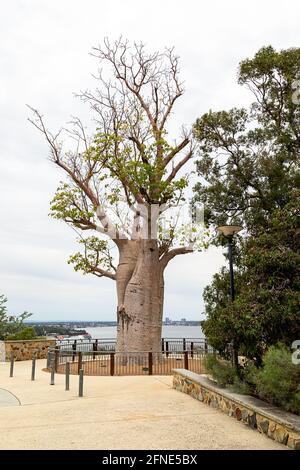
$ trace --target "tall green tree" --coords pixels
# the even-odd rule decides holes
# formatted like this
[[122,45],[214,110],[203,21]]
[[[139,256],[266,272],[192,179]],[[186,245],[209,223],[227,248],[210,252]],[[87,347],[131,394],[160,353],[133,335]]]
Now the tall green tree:
[[[300,178],[299,174],[300,140],[300,101],[299,97],[300,49],[291,49],[277,52],[271,47],[263,47],[253,58],[242,61],[239,68],[238,81],[252,92],[255,99],[249,110],[242,108],[206,113],[195,123],[194,132],[199,144],[199,158],[196,168],[201,179],[195,188],[195,199],[204,203],[207,223],[213,227],[228,223],[240,223],[244,228],[243,235],[235,239],[237,293],[235,303],[229,302],[228,293],[229,280],[226,268],[214,276],[212,284],[206,288],[204,296],[206,304],[207,319],[202,327],[213,345],[223,351],[229,342],[237,344],[241,352],[260,361],[261,355],[267,346],[280,340],[289,344],[300,337],[299,294],[299,212]],[[224,240],[216,236],[212,241],[216,244],[225,244]]]

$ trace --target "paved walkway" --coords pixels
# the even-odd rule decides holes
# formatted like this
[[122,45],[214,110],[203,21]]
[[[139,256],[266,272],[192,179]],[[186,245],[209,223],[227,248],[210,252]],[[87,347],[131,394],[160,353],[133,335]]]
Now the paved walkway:
[[[160,449],[275,449],[282,450],[286,448],[216,410],[210,408],[186,395],[172,389],[172,377],[163,376],[109,377],[85,377],[83,398],[77,397],[78,376],[71,376],[71,391],[64,392],[64,376],[57,374],[55,386],[49,386],[50,375],[40,369],[45,366],[45,361],[38,360],[36,382],[30,381],[30,361],[15,362],[15,377],[9,379],[9,364],[0,363],[0,387],[2,391],[2,407],[0,401],[0,449]],[[2,390],[7,390],[19,399],[13,402],[11,396]],[[4,406],[5,396],[11,406]]]
[[8,391],[4,389],[0,389],[0,407],[13,406],[20,405],[20,403],[18,399],[11,393]]

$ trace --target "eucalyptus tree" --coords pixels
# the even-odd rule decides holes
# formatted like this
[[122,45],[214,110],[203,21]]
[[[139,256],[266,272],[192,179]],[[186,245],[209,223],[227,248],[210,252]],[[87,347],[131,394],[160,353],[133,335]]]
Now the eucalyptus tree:
[[[299,236],[300,182],[300,48],[293,48],[277,52],[271,46],[261,48],[254,57],[241,61],[237,80],[250,90],[254,99],[250,109],[240,108],[208,112],[196,121],[194,128],[199,147],[198,173],[201,178],[195,188],[195,199],[205,204],[207,223],[216,226],[231,223],[243,225],[244,231],[236,246],[237,280],[236,298],[234,303],[228,302],[229,275],[224,269],[216,275],[204,293],[207,317],[203,327],[210,343],[220,350],[225,349],[230,341],[238,345],[242,353],[260,362],[266,347],[280,341],[290,345],[300,335],[299,294],[300,240]],[[215,244],[222,243],[219,237],[214,239]]]
[[[179,78],[178,58],[172,49],[151,53],[147,52],[143,44],[132,44],[121,39],[111,43],[106,39],[101,47],[93,49],[93,54],[99,62],[100,68],[95,91],[84,91],[79,96],[91,105],[96,125],[92,136],[88,138],[86,129],[79,119],[73,119],[73,128],[69,131],[76,142],[76,149],[66,150],[61,131],[56,136],[49,132],[40,113],[35,110],[31,121],[45,136],[50,148],[51,161],[65,172],[66,179],[59,187],[51,203],[51,213],[54,218],[62,220],[79,231],[82,250],[71,257],[69,261],[77,271],[111,279],[116,282],[117,298],[117,351],[160,351],[164,291],[164,272],[170,261],[179,255],[193,252],[195,229],[181,222],[174,207],[178,208],[185,203],[185,189],[188,184],[188,174],[183,174],[181,170],[191,160],[194,150],[191,134],[182,127],[178,140],[171,140],[167,128],[175,103],[183,94],[183,85]],[[83,236],[90,231],[92,236]]]

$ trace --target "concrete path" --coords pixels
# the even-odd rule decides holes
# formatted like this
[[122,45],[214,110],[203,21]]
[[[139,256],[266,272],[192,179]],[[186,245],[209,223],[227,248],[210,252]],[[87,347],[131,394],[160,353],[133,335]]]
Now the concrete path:
[[0,389],[0,407],[21,405],[18,399],[11,393],[8,391],[4,389]]
[[50,386],[50,375],[42,370],[46,362],[40,359],[37,363],[37,375],[34,383],[30,379],[30,361],[16,362],[14,377],[9,379],[9,364],[0,363],[0,388],[9,391],[19,399],[21,406],[0,406],[0,449],[159,449],[267,449],[282,450],[286,447],[276,443],[264,436],[218,411],[210,408],[186,395],[172,389],[172,377],[166,376],[106,377],[85,377],[83,398],[77,397],[78,376],[71,376],[71,391],[64,392],[64,376],[56,374],[56,385]]

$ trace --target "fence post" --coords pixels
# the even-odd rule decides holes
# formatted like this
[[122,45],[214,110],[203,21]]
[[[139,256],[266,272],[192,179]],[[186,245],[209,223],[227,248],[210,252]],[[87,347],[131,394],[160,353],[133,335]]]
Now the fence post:
[[207,342],[205,339],[204,345],[205,353],[209,352],[208,351],[208,347]]
[[148,354],[148,367],[149,375],[152,375],[153,365],[153,354],[154,353],[150,352]]
[[65,368],[65,390],[68,391],[69,391],[70,377],[70,364],[67,360]]
[[186,340],[187,339],[183,338],[183,351],[187,350],[186,349]]
[[162,338],[161,342],[162,342],[161,346],[162,350],[163,353],[164,351],[164,338]]
[[33,381],[35,380],[35,376],[36,362],[36,358],[37,357],[33,356],[32,361],[31,379]]
[[94,343],[93,341],[93,359],[95,359],[96,355],[95,353],[98,349],[98,339],[96,339]]
[[10,357],[10,377],[13,377],[14,367],[14,356],[13,352],[11,352]]
[[188,370],[189,369],[188,364],[188,351],[184,351],[184,368]]
[[112,376],[114,375],[115,367],[115,353],[110,353],[110,375]]
[[82,351],[79,351],[78,354],[78,373],[79,375],[81,368],[82,370]]
[[193,358],[194,348],[194,342],[191,342],[191,358]]
[[76,350],[77,340],[75,339],[72,345],[73,354],[72,355],[72,361],[74,362],[76,354]]
[[170,342],[166,341],[166,357],[170,356],[169,355],[169,343]]
[[83,379],[84,373],[83,369],[80,369],[79,374],[79,397],[83,397]]

